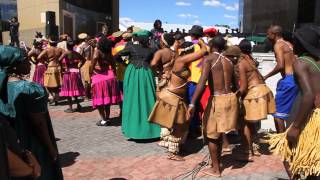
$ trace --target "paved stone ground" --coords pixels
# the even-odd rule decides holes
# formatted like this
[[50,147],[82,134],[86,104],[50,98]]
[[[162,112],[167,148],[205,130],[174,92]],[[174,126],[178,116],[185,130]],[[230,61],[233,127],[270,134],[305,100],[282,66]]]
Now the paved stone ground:
[[[195,139],[190,141],[187,146],[186,151],[186,162],[179,162],[169,161],[166,159],[165,150],[157,146],[156,142],[140,142],[128,141],[122,136],[120,122],[117,118],[113,119],[113,124],[109,127],[97,127],[95,124],[99,119],[97,111],[92,111],[89,101],[82,103],[86,112],[69,114],[62,112],[67,106],[50,107],[50,111],[62,161],[64,176],[66,180],[94,180],[118,178],[131,179],[147,179],[172,179],[182,174],[192,170],[198,163],[202,162],[208,151],[206,147],[203,147],[201,139]],[[240,163],[233,160],[231,155],[227,155],[223,156],[223,179],[231,180],[236,179],[250,179],[255,180],[284,179],[288,179],[280,159],[265,152],[266,154],[255,158],[253,163]],[[200,172],[196,177],[198,179],[217,179],[206,176]],[[112,116],[116,117],[120,111],[117,107],[112,107]],[[190,177],[185,179],[191,179],[191,175]]]
[[[183,179],[183,176],[177,177],[180,175],[191,171],[202,161],[208,152],[206,147],[204,147],[201,139],[190,140],[186,146],[185,162],[177,162],[166,160],[165,150],[157,145],[156,141],[146,142],[137,142],[126,140],[121,133],[121,124],[120,120],[116,118],[119,114],[119,110],[115,105],[112,109],[113,124],[109,127],[98,127],[94,124],[99,120],[98,111],[93,111],[90,107],[90,102],[82,102],[85,113],[79,113],[67,114],[62,111],[67,107],[63,105],[49,108],[57,140],[63,169],[64,176],[66,180],[96,180],[113,179],[160,180]],[[256,157],[252,163],[242,163],[234,161],[231,155],[225,155],[222,159],[223,169],[222,180],[259,180],[288,179],[285,170],[279,157],[270,154],[265,150],[262,156]],[[266,61],[261,63],[260,69],[264,75],[274,66],[274,62]],[[274,124],[271,117],[267,120],[262,122],[262,129],[274,129]],[[266,81],[274,92],[277,80],[281,77],[276,76]],[[211,180],[220,179],[207,176],[200,172],[197,174],[196,179]],[[190,176],[184,179],[193,179]]]

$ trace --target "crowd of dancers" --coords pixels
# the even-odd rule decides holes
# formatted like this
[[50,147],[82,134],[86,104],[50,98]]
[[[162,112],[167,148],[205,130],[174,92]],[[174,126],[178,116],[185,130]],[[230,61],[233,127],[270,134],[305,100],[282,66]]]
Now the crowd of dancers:
[[[282,27],[275,25],[269,27],[267,37],[273,44],[277,64],[271,72],[264,76],[258,70],[259,63],[252,57],[252,43],[245,39],[236,45],[227,44],[227,39],[213,28],[205,30],[200,26],[194,24],[187,37],[182,33],[165,33],[161,27],[161,21],[157,20],[154,25],[154,29],[150,31],[131,26],[124,32],[120,31],[109,34],[107,25],[102,28],[102,32],[91,38],[85,33],[78,34],[77,43],[67,35],[62,35],[59,40],[53,37],[47,40],[42,38],[38,34],[31,49],[27,51],[27,62],[23,56],[23,52],[3,46],[0,62],[2,68],[7,67],[7,95],[1,97],[1,114],[16,120],[9,122],[15,130],[24,149],[31,151],[39,162],[41,169],[32,174],[45,179],[58,179],[63,177],[58,163],[49,164],[52,161],[56,162],[58,155],[46,102],[47,92],[49,96],[49,104],[57,106],[64,97],[68,102],[67,114],[82,110],[79,97],[92,101],[92,107],[98,110],[101,120],[97,122],[97,126],[108,126],[113,122],[110,118],[110,106],[119,105],[121,110],[122,132],[127,139],[149,139],[160,138],[159,145],[168,149],[168,160],[185,161],[181,154],[181,148],[188,138],[200,133],[208,144],[211,160],[210,167],[203,172],[213,176],[221,176],[220,158],[222,153],[232,152],[236,160],[250,162],[260,155],[257,137],[257,124],[269,115],[274,115],[277,134],[268,136],[271,147],[278,153],[284,156],[289,165],[291,177],[320,175],[320,156],[316,154],[320,147],[319,137],[320,123],[319,101],[320,87],[318,81],[320,77],[319,50],[320,31],[318,26],[306,26],[298,29],[290,40],[282,38]],[[275,97],[264,80],[279,73],[283,77],[278,83]],[[241,138],[241,145],[232,151],[229,145],[226,133],[237,132]],[[35,67],[31,78],[34,84],[23,80],[30,71],[29,62],[33,63]],[[38,126],[27,125],[23,117],[27,117]],[[308,158],[300,160],[306,154],[313,154]],[[52,159],[47,161],[44,157]],[[75,108],[73,102],[77,103]]]

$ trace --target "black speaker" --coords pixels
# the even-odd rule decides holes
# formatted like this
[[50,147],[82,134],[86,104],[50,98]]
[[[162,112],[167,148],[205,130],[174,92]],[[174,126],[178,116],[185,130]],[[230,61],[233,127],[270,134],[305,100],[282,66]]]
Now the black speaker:
[[55,12],[51,11],[46,11],[46,25],[56,25],[55,16]]
[[59,26],[55,25],[46,24],[45,30],[46,29],[45,33],[46,37],[58,37],[59,32],[58,31],[58,27]]
[[6,21],[0,20],[0,32],[7,31],[9,31],[10,30],[10,26],[8,21]]

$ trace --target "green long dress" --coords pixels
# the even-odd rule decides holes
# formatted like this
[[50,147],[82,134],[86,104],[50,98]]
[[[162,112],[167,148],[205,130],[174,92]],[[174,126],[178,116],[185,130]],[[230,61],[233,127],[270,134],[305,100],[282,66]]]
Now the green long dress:
[[47,96],[46,92],[43,87],[37,84],[26,81],[21,80],[17,81],[8,82],[7,86],[8,100],[8,104],[10,108],[10,116],[14,125],[14,128],[20,141],[22,148],[30,150],[35,156],[39,163],[41,167],[41,176],[37,180],[63,180],[62,170],[58,162],[53,162],[52,158],[51,158],[47,148],[40,140],[35,133],[36,131],[32,125],[32,122],[29,115],[31,113],[45,113],[47,117],[48,130],[51,140],[55,144],[53,145],[57,147],[53,130],[50,117],[48,112],[47,105]]
[[138,68],[131,64],[129,64],[125,72],[123,91],[124,95],[123,101],[122,118],[122,130],[125,137],[131,139],[148,139],[159,138],[160,134],[160,129],[159,125],[148,123],[148,117],[152,110],[156,100],[156,87],[152,70],[150,68],[142,67]]

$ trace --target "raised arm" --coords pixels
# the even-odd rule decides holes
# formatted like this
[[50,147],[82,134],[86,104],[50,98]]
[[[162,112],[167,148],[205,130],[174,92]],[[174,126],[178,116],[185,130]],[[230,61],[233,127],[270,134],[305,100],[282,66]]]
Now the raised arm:
[[150,65],[152,69],[156,68],[156,67],[159,63],[161,60],[161,50],[157,50],[159,51],[156,51],[155,55],[154,55],[152,60],[151,61]]
[[202,39],[198,41],[200,42],[198,43],[201,49],[200,50],[195,52],[178,58],[177,61],[183,62],[183,63],[187,64],[194,61],[199,59],[203,57],[206,53],[207,52],[207,48],[206,45]]
[[124,63],[121,57],[124,56],[130,56],[131,54],[131,46],[129,45],[130,46],[125,46],[125,48],[119,52],[114,56],[114,60],[116,60],[116,61]]
[[94,67],[96,66],[97,61],[99,57],[99,52],[97,51],[99,51],[96,47],[94,50],[93,57],[91,61],[90,72],[90,74],[93,74]]
[[275,54],[275,56],[277,64],[276,65],[272,71],[270,72],[265,76],[264,77],[265,80],[268,79],[268,78],[273,76],[282,71],[285,67],[284,53],[283,50],[279,44],[278,44],[276,45],[275,46],[275,50],[274,48]]
[[193,96],[187,112],[187,119],[191,118],[193,116],[194,112],[194,108],[195,104],[201,96],[205,88],[205,85],[207,81],[208,77],[210,73],[211,64],[211,60],[209,59],[205,59],[204,65],[202,67],[202,71],[200,79],[198,84],[197,84],[195,92]]
[[290,117],[293,121],[293,122],[289,128],[287,134],[287,138],[291,146],[295,145],[304,124],[308,119],[308,117],[312,111],[312,110],[314,106],[315,92],[313,91],[311,79],[310,74],[310,69],[308,64],[304,62],[298,60],[294,62],[293,67],[297,81],[299,85],[302,98],[299,98],[298,107],[299,111],[294,111],[292,115]]
[[28,55],[28,59],[34,64],[36,64],[35,54],[36,56],[36,54],[34,49],[33,49],[29,51],[27,57]]
[[43,50],[38,56],[37,59],[42,60],[46,58],[47,56],[47,50]]
[[65,57],[66,59],[67,53],[67,52],[65,52],[61,54],[58,60],[59,62],[60,64]]
[[80,63],[79,68],[81,68],[84,64],[86,60],[84,57],[84,56],[77,52],[74,52],[76,57],[78,58],[76,59],[80,59]]

